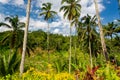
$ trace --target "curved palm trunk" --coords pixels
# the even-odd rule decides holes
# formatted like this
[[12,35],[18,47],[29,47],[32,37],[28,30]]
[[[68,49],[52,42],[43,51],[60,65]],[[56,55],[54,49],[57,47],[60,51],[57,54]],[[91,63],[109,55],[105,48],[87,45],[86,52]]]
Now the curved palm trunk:
[[69,58],[69,73],[71,73],[71,52],[72,54],[71,49],[71,44],[72,40],[71,33],[71,25],[70,27],[70,44],[69,48],[70,46]]
[[24,68],[25,56],[26,49],[27,41],[28,28],[29,24],[30,12],[31,4],[31,0],[28,0],[27,8],[26,17],[27,17],[25,30],[24,34],[24,38],[23,45],[22,57],[20,65],[20,75],[21,77],[24,71]]
[[99,12],[98,7],[97,0],[94,0],[95,7],[96,11],[96,15],[98,20],[98,24],[100,31],[101,45],[102,43],[103,54],[105,57],[106,61],[108,61],[109,60],[107,51],[104,37],[103,30],[100,20]]

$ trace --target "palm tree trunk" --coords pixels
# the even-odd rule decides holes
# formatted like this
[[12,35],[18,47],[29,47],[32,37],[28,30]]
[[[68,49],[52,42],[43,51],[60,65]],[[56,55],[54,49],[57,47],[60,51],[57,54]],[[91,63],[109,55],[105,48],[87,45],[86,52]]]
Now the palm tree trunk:
[[72,40],[71,33],[71,25],[70,28],[70,46],[69,59],[69,73],[71,73],[71,44]]
[[112,41],[112,34],[110,35],[111,37],[111,43]]
[[48,59],[48,63],[50,63],[50,59],[49,46],[49,24],[47,20],[48,25],[47,38],[47,47]]
[[77,48],[76,38],[76,34],[75,36],[75,43],[74,41],[75,45],[75,53],[74,51],[75,59],[75,64],[77,64],[77,52],[76,54],[77,50],[76,52]]
[[20,75],[21,77],[24,71],[24,68],[25,56],[26,49],[27,41],[28,28],[29,24],[30,12],[31,4],[31,0],[28,0],[27,9],[26,16],[27,20],[26,21],[26,25],[25,29],[24,36],[23,46],[22,57],[20,65]]
[[75,49],[74,53],[75,57],[74,55],[75,59],[75,63],[77,66],[77,55],[76,51],[77,45],[77,36],[76,38],[77,34],[77,24],[75,24],[75,38],[73,39],[75,39],[74,43],[75,45]]
[[92,55],[91,46],[91,42],[89,38],[89,49],[90,57],[90,61],[91,69],[93,66]]
[[94,0],[95,7],[96,11],[96,15],[98,20],[98,24],[100,31],[101,45],[102,43],[103,54],[107,62],[109,60],[106,46],[104,37],[103,30],[100,19],[98,7],[97,0]]
[[90,58],[90,64],[92,69],[93,65],[92,57],[91,44],[91,31],[90,26],[87,26],[88,38],[88,42],[89,46],[88,44],[89,48],[88,46],[89,50]]

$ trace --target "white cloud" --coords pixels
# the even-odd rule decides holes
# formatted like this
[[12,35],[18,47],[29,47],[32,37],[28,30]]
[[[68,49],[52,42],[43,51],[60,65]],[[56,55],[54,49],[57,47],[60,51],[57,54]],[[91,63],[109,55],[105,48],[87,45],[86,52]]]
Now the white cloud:
[[[82,7],[81,12],[82,17],[83,16],[89,13],[91,16],[95,15],[95,9],[93,0],[81,0],[80,4],[81,4]],[[63,14],[63,12],[59,12],[59,10],[61,6],[61,0],[36,0],[35,5],[36,3],[36,7],[41,7],[42,5],[42,3],[46,3],[49,2],[53,4],[52,7],[52,9],[58,12],[60,13],[58,13],[61,18]],[[102,12],[105,8],[102,3],[104,1],[102,0],[98,0],[99,11]]]
[[[36,0],[36,3],[34,0],[35,3],[33,4],[36,4],[36,7],[41,7],[42,5],[42,3],[46,3],[49,2],[53,4],[52,6],[52,10],[56,10],[54,11],[58,12],[58,17],[59,15],[60,19],[58,22],[52,22],[50,25],[52,29],[54,26],[55,30],[54,28],[53,33],[57,33],[55,32],[61,33],[67,35],[69,34],[69,22],[67,20],[63,19],[63,16],[64,12],[59,12],[59,10],[61,6],[61,0]],[[92,16],[94,16],[96,14],[95,7],[93,0],[81,0],[80,5],[81,3],[82,8],[81,9],[81,17],[86,16],[84,15],[88,14]],[[103,0],[98,0],[99,12],[102,12],[105,8],[103,4],[102,5]],[[58,29],[58,25],[60,28],[61,29]]]
[[6,4],[10,1],[8,0],[0,0],[0,3],[5,4]]
[[[8,15],[0,14],[0,22],[4,22],[8,24],[10,24],[6,21],[4,21],[5,17],[9,16]],[[9,30],[13,30],[4,26],[1,26],[0,28],[0,32],[6,31]]]
[[56,29],[52,32],[55,33],[59,33],[60,30],[58,29]]
[[0,3],[5,4],[9,4],[20,7],[21,8],[25,8],[25,4],[24,0],[0,0]]
[[[54,22],[50,23],[50,30],[54,33],[58,33],[66,35],[69,35],[69,22],[67,20],[63,19],[63,14],[64,14],[63,12],[59,12],[59,10],[61,6],[61,0],[33,0],[32,3],[32,9],[35,5],[37,7],[41,7],[42,5],[42,3],[51,2],[53,4],[52,9],[58,12],[58,15],[60,18],[61,19],[56,22]],[[86,16],[84,15],[88,14],[92,16],[95,15],[96,11],[95,13],[95,9],[94,5],[93,0],[81,0],[80,4],[81,4],[82,7],[81,12],[81,16]],[[39,21],[41,20],[31,18],[30,21],[30,25],[29,30],[34,30],[41,29],[45,31],[47,30],[47,23],[44,21]],[[18,6],[24,5],[24,3],[25,5],[24,0],[9,0],[13,2],[12,4]],[[102,12],[105,8],[103,4],[102,5],[103,0],[98,0],[99,11]],[[7,3],[10,1],[8,0],[0,0],[1,3]],[[25,22],[26,18],[25,17],[21,17],[20,20]],[[35,14],[39,13],[39,10],[37,10],[33,12],[35,12]],[[3,15],[0,15],[3,19],[4,17],[1,16]]]
[[[50,30],[52,33],[56,33],[65,35],[69,35],[69,23],[63,23],[63,21],[58,21],[60,22],[53,22],[49,24]],[[36,30],[41,29],[45,31],[47,31],[48,24],[44,21],[41,21],[36,19],[30,18],[30,25],[29,23],[30,27],[29,25],[29,30],[33,30],[32,31]],[[26,20],[26,18],[25,17],[21,17],[20,20],[21,22],[25,22]]]
[[0,22],[4,21],[5,15],[4,14],[0,14]]
[[[86,15],[87,14],[91,15],[92,16],[96,14],[95,7],[93,0],[81,0],[80,4],[81,4],[82,7],[81,12],[81,17]],[[98,0],[99,13],[100,12],[102,12],[105,8],[102,3],[104,1],[102,0]]]
[[24,0],[12,0],[12,3],[17,6],[25,5],[24,4]]
[[[46,30],[47,26],[47,23],[45,22],[40,21],[32,18],[30,18],[30,22],[29,26],[30,24],[29,30],[38,30],[39,29]],[[25,22],[26,21],[26,17],[21,17],[20,20],[21,22]]]

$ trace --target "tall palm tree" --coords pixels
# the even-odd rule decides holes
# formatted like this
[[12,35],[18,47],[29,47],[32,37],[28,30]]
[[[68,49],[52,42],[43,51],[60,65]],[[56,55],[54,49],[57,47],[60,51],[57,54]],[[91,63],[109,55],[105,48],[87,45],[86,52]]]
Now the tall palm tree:
[[86,29],[85,33],[86,31],[85,36],[87,35],[88,48],[89,50],[90,56],[91,68],[93,67],[92,56],[92,51],[94,50],[91,49],[92,45],[93,37],[96,33],[96,29],[95,31],[96,28],[95,28],[97,24],[96,25],[96,20],[97,20],[96,16],[94,16],[92,17],[87,14],[87,16],[82,17],[82,19],[83,27],[86,28],[85,31]]
[[20,75],[21,77],[24,71],[24,68],[25,56],[26,49],[27,41],[28,30],[29,24],[30,12],[31,4],[31,0],[28,0],[27,8],[26,17],[26,22],[24,35],[23,46],[22,56],[20,66]]
[[7,17],[6,16],[5,21],[9,21],[9,24],[2,22],[0,22],[0,27],[3,26],[7,27],[8,28],[12,29],[8,35],[3,38],[2,43],[5,44],[8,40],[9,44],[11,50],[17,46],[17,42],[21,40],[18,39],[20,35],[19,33],[20,33],[23,31],[21,30],[24,26],[25,28],[25,23],[19,21],[18,16],[10,16],[12,17]]
[[47,43],[48,57],[48,63],[50,61],[49,50],[49,20],[54,17],[57,13],[55,11],[51,10],[51,8],[52,4],[48,2],[49,3],[43,3],[42,6],[44,7],[41,8],[43,12],[42,12],[38,15],[43,16],[44,16],[44,19],[48,24],[47,39]]
[[75,28],[75,35],[74,39],[75,51],[74,50],[75,57],[74,55],[75,61],[75,65],[77,62],[77,56],[76,52],[77,44],[77,31],[79,20],[80,15],[79,15],[75,17],[71,23],[71,26],[73,26],[74,24]]
[[[72,21],[76,16],[80,15],[81,5],[79,3],[80,0],[62,0],[61,4],[67,3],[65,4],[67,5],[63,5],[60,9],[61,12],[63,9],[64,13],[64,18],[67,17],[68,21],[69,19],[70,25]],[[69,60],[69,74],[71,71],[71,40],[72,42],[71,35],[71,25],[70,27],[70,47]]]
[[103,52],[103,54],[105,57],[106,61],[110,60],[109,59],[107,50],[104,37],[103,29],[101,24],[99,12],[98,7],[97,0],[94,0],[95,7],[97,19],[98,19],[98,24],[100,32],[101,43]]

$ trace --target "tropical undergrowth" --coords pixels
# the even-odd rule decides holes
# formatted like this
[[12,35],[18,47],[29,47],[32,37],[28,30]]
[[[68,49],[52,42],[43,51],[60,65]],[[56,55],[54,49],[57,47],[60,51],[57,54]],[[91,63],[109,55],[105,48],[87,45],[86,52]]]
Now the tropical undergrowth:
[[[3,61],[4,63],[0,63],[3,67],[5,67],[6,71],[5,72],[7,73],[2,73],[0,78],[2,79],[0,80],[22,80],[33,80],[31,79],[38,80],[118,80],[120,79],[119,75],[120,71],[120,67],[118,65],[119,63],[119,58],[116,58],[118,62],[118,63],[112,63],[110,62],[106,63],[102,54],[99,54],[96,59],[96,57],[93,57],[93,68],[90,67],[90,59],[89,54],[85,53],[84,53],[78,49],[77,48],[76,55],[78,56],[75,56],[74,51],[73,49],[72,56],[72,65],[71,63],[72,69],[71,67],[72,71],[70,75],[68,72],[68,60],[69,54],[68,56],[68,51],[63,51],[57,52],[59,51],[53,52],[51,51],[50,55],[50,59],[48,64],[48,57],[46,51],[36,52],[36,54],[32,54],[30,57],[26,56],[25,65],[25,71],[21,79],[19,76],[19,73],[17,65],[17,63],[19,63],[20,56],[16,55],[16,53],[11,54],[11,61],[14,63],[10,64],[8,62],[7,54],[9,51],[5,53],[4,54],[6,54],[6,58],[5,59],[3,54],[2,54],[0,58],[0,61]],[[5,66],[3,66],[3,64],[7,65]],[[1,71],[5,68],[1,68],[2,69]],[[14,68],[16,65],[16,69]],[[8,67],[10,66],[11,68]],[[13,61],[12,59],[13,57]],[[112,54],[111,55],[112,57]]]

